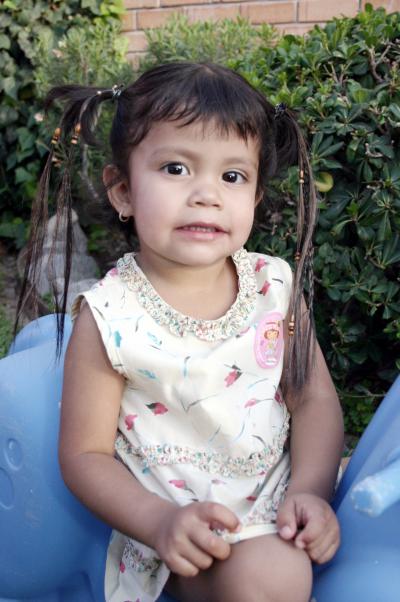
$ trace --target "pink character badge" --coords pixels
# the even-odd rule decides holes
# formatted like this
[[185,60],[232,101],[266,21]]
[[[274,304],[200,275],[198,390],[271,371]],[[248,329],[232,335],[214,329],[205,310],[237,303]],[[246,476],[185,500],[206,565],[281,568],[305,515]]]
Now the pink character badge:
[[257,327],[255,338],[254,348],[256,359],[259,365],[264,368],[275,368],[278,364],[281,358],[283,350],[283,317],[281,313],[277,312],[269,312],[262,318]]

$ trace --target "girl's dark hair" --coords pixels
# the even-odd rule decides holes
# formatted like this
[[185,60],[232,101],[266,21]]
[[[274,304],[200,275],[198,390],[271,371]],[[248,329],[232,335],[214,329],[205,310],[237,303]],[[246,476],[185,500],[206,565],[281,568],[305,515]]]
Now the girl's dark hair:
[[[95,131],[102,102],[113,99],[116,109],[110,133],[111,159],[122,178],[128,178],[128,165],[131,152],[145,137],[154,123],[162,121],[178,121],[180,126],[200,121],[205,124],[212,121],[223,135],[234,132],[244,140],[253,137],[259,141],[259,161],[257,193],[260,197],[266,189],[268,180],[284,167],[297,163],[299,168],[300,190],[298,204],[298,217],[296,263],[289,309],[289,370],[286,380],[290,388],[302,389],[307,380],[312,362],[315,336],[312,314],[313,287],[312,282],[312,235],[316,217],[316,196],[305,142],[293,113],[282,105],[274,107],[240,75],[225,67],[209,63],[176,62],[155,67],[141,75],[136,81],[127,87],[97,88],[74,85],[58,86],[50,90],[45,101],[46,112],[57,99],[64,103],[64,110],[58,130],[53,137],[51,150],[40,181],[38,193],[32,209],[31,236],[27,249],[25,272],[17,312],[17,321],[27,301],[37,306],[36,282],[40,272],[40,263],[48,212],[48,199],[51,165],[60,163],[60,148],[62,156],[62,172],[56,196],[56,224],[53,247],[61,229],[65,242],[65,284],[61,297],[55,289],[55,308],[58,315],[58,348],[61,348],[70,271],[72,246],[70,173],[73,152],[78,135],[83,145],[98,146]],[[308,290],[308,307],[302,306],[303,289],[306,282]]]

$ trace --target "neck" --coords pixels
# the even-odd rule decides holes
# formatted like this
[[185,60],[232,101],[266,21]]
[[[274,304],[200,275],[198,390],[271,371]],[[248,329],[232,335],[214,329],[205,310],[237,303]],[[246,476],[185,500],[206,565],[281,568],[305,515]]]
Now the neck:
[[[238,289],[236,269],[230,257],[224,259],[214,264],[206,266],[190,266],[174,263],[161,257],[155,261],[148,261],[146,255],[140,253],[135,257],[138,264],[160,296],[170,305],[182,313],[198,319],[216,319],[225,314],[236,298]],[[204,302],[212,298],[212,303]]]
[[222,259],[214,264],[203,266],[194,266],[177,263],[161,257],[153,258],[149,261],[149,257],[139,252],[136,256],[136,262],[151,282],[164,282],[174,286],[178,286],[184,288],[202,288],[215,284],[226,272],[231,270],[232,261],[230,257]]

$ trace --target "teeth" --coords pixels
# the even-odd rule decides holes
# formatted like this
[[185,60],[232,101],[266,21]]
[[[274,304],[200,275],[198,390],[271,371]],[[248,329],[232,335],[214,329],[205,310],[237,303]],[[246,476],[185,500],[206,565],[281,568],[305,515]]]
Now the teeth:
[[203,232],[215,232],[216,230],[216,228],[212,227],[192,226],[188,226],[184,228],[185,230]]

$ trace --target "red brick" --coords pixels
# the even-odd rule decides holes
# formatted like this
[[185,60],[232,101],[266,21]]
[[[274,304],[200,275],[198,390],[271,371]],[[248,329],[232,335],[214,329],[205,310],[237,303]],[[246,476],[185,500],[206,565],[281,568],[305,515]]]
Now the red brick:
[[296,21],[296,2],[250,2],[252,3],[242,4],[242,8],[241,15],[248,18],[250,22],[254,24],[265,23],[290,23]]
[[134,10],[130,10],[125,13],[122,18],[122,31],[125,32],[135,30],[137,27],[137,17],[136,12],[138,12]]
[[138,53],[128,53],[127,56],[128,61],[130,62],[134,70],[137,70],[139,67],[140,59],[145,56],[145,53],[141,53],[137,52]]
[[185,5],[198,4],[209,4],[209,0],[160,0],[161,2],[161,6],[165,6],[168,7]]
[[231,6],[216,4],[202,7],[189,7],[185,9],[185,14],[187,15],[190,22],[200,21],[204,20],[215,21],[222,19],[236,19],[240,14],[240,5],[233,5]]
[[[299,23],[276,24],[275,28],[282,33],[282,35],[288,34],[299,35],[301,36],[307,34],[317,23]],[[323,23],[318,23],[318,24],[323,26]]]
[[[129,31],[133,29],[132,24],[132,12],[127,12],[122,15],[121,24],[121,29],[124,33],[124,31]],[[135,16],[135,22],[136,20],[136,14]]]
[[126,9],[133,8],[131,9],[146,8],[158,8],[160,5],[160,0],[125,0],[124,5]]
[[137,28],[140,29],[154,28],[163,26],[166,22],[169,19],[175,14],[183,12],[181,11],[183,10],[179,7],[173,10],[169,9],[139,10],[137,13]]
[[323,0],[299,0],[299,22],[310,21],[316,22],[319,21],[326,21],[334,17],[340,17],[341,15],[350,16],[354,16],[358,13],[359,4],[358,0],[337,0],[330,2]]
[[142,52],[146,50],[147,46],[147,41],[145,33],[142,31],[135,31],[125,34],[128,41],[128,52]]

